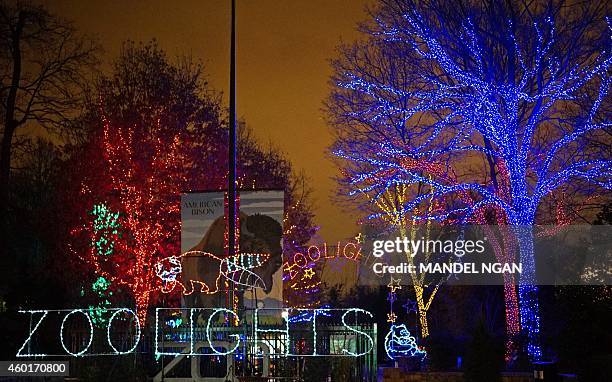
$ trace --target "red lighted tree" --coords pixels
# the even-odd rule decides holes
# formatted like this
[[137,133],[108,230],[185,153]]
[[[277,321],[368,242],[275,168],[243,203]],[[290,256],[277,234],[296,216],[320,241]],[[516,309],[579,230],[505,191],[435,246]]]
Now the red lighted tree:
[[[94,102],[84,120],[91,130],[89,141],[84,145],[74,149],[67,163],[66,188],[71,200],[66,200],[68,226],[73,227],[70,239],[73,264],[88,272],[91,280],[103,277],[108,281],[115,301],[134,303],[141,321],[145,320],[148,305],[158,303],[159,291],[153,267],[160,258],[178,254],[180,250],[180,193],[192,190],[223,190],[227,183],[227,135],[217,98],[201,80],[201,67],[185,61],[173,66],[155,43],[138,46],[128,42],[116,63],[113,75],[100,81],[98,101]],[[287,241],[306,242],[312,217],[306,205],[291,187],[294,183],[290,164],[275,151],[262,149],[250,135],[243,132],[238,155],[238,176],[242,186],[286,189],[288,193],[287,219],[303,226],[286,237]],[[96,244],[99,238],[91,216],[92,207],[103,205],[118,216],[121,233],[114,236],[113,251],[101,255]]]

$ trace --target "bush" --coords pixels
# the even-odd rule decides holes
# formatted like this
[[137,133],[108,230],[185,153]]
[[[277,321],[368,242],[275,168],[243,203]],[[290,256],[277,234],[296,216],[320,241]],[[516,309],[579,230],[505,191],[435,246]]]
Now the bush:
[[501,373],[504,363],[504,352],[503,341],[494,337],[487,329],[484,323],[480,322],[475,329],[472,338],[467,347],[467,352],[465,362],[465,367],[464,378],[466,382],[501,382]]
[[454,369],[456,366],[456,361],[461,349],[461,344],[448,333],[433,333],[425,339],[424,343],[427,350],[427,358],[428,364],[431,370],[440,371],[446,371]]
[[594,356],[585,361],[581,367],[578,374],[579,376],[579,381],[589,382],[594,381],[601,381],[610,380],[610,376],[612,376],[612,353],[607,355],[600,355]]

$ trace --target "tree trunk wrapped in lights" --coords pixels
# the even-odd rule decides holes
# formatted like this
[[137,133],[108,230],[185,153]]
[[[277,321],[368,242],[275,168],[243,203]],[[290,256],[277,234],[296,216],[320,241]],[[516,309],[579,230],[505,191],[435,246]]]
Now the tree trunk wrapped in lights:
[[[420,228],[425,228],[425,240],[429,239],[431,228],[431,222],[425,222],[424,226],[415,222],[409,215],[402,212],[402,207],[405,201],[408,197],[408,187],[404,185],[397,185],[386,190],[384,195],[374,199],[368,193],[364,193],[382,213],[377,215],[388,225],[397,230],[401,239],[407,238],[414,241]],[[426,273],[411,273],[410,276],[415,293],[421,334],[421,338],[425,338],[429,336],[429,327],[427,317],[427,313],[440,286],[444,282],[443,278],[434,281],[426,279]],[[407,263],[413,265],[414,263],[414,257],[409,253],[404,253]],[[426,263],[430,261],[431,252],[424,252],[422,261]],[[428,207],[433,209],[433,204]],[[431,282],[433,287],[428,287]]]

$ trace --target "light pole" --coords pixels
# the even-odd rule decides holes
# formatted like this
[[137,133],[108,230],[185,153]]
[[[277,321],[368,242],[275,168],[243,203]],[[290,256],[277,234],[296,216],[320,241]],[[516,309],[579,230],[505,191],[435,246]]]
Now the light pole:
[[229,98],[229,153],[228,192],[228,217],[229,221],[228,244],[228,254],[231,258],[235,253],[236,241],[236,160],[236,91],[236,67],[235,24],[235,0],[231,0],[231,34],[230,57],[230,75]]
[[[237,213],[236,209],[237,205],[236,178],[236,142],[237,138],[236,111],[236,41],[235,36],[236,32],[235,23],[236,16],[235,7],[235,0],[231,0],[231,26],[230,59],[229,109],[229,118],[228,171],[228,255],[230,258],[234,256],[236,251],[236,217]],[[228,292],[228,309],[233,309],[234,297],[234,286],[230,282],[230,289]]]

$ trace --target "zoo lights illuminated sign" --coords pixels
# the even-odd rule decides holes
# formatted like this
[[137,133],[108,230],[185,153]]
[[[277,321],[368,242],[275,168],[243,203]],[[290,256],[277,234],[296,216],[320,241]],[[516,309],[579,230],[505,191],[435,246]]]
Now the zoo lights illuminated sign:
[[[343,356],[358,357],[371,353],[376,345],[371,312],[358,308],[336,309],[329,308],[309,309],[288,308],[278,309],[254,309],[238,327],[225,324],[239,318],[238,312],[224,308],[157,308],[155,312],[154,351],[156,356],[165,355],[229,355],[250,348],[259,355],[273,355],[278,357],[303,356]],[[30,314],[31,322],[29,334],[16,353],[16,357],[91,356],[132,354],[138,350],[144,327],[133,310],[126,308],[113,308],[109,310],[110,317],[105,328],[95,328],[87,309],[57,310],[26,310],[19,313]],[[330,338],[330,333],[321,333],[323,326],[317,323],[317,316],[325,316],[327,320],[333,313],[339,318],[340,324],[334,326],[346,337],[343,345],[330,351],[328,346],[317,346],[324,338]],[[57,351],[49,351],[53,345],[39,339],[44,333],[53,332],[53,318],[59,327]],[[185,318],[185,326],[170,325],[164,316],[167,311]],[[291,345],[297,342],[304,342],[306,337],[312,345],[308,352],[293,353]],[[289,317],[296,312],[300,314],[307,313],[311,316],[310,322],[297,324],[291,323]],[[262,310],[278,313],[277,321],[270,322],[270,316],[266,313],[266,322],[260,322]],[[94,341],[97,332],[104,333],[107,341]],[[44,342],[49,348],[46,352],[32,347]],[[94,348],[94,344],[104,347],[104,350]],[[274,346],[270,346],[271,339],[276,339]],[[328,349],[322,353],[321,348]]]
[[284,263],[284,270],[289,279],[293,279],[298,272],[298,269],[304,269],[309,267],[314,263],[323,260],[344,259],[359,262],[363,256],[361,251],[362,249],[360,242],[355,243],[350,241],[345,243],[338,242],[337,245],[330,245],[328,250],[328,244],[324,243],[321,245],[310,245],[304,253],[297,253],[293,256],[292,261]]

